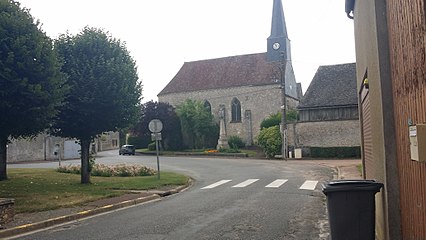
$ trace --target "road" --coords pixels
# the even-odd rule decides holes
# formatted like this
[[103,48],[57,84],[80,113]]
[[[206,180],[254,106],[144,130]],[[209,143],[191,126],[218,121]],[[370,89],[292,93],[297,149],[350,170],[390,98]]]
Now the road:
[[[328,239],[326,223],[327,222],[324,197],[320,190],[322,182],[333,178],[334,170],[321,166],[294,161],[281,161],[242,159],[205,158],[187,157],[166,157],[160,156],[161,170],[179,172],[190,176],[195,179],[193,186],[186,191],[157,201],[128,208],[50,229],[29,235],[19,239],[174,239],[291,239]],[[156,156],[118,156],[117,151],[102,152],[95,162],[106,164],[126,163],[131,164],[142,164],[156,169]],[[8,167],[56,167],[59,163],[39,163],[37,164],[16,164]],[[62,162],[64,164],[79,164],[78,160]]]

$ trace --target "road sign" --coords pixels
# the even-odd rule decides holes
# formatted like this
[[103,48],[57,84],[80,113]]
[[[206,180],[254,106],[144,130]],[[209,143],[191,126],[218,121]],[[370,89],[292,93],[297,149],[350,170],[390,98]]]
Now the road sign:
[[154,119],[150,121],[148,126],[150,131],[154,133],[158,133],[162,131],[163,126],[162,122],[158,119]]

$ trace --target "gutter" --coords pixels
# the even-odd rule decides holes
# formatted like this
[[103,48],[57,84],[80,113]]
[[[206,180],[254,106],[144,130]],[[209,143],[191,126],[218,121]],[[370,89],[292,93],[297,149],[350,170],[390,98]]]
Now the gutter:
[[345,3],[345,12],[347,13],[347,17],[351,19],[355,18],[354,17],[354,12],[355,0],[346,0]]

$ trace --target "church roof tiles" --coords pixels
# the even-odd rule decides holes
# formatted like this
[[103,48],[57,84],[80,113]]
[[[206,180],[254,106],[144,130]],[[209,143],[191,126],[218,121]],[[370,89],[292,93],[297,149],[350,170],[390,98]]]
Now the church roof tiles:
[[185,62],[177,74],[159,94],[160,95],[183,92],[207,90],[234,87],[256,85],[262,85],[275,84],[273,75],[272,65],[266,61],[266,53],[260,53],[256,54],[252,54],[228,57],[190,62]]

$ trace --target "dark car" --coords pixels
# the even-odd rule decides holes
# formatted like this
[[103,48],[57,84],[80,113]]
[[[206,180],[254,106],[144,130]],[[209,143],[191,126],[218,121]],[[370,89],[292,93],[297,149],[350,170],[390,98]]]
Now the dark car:
[[135,155],[135,149],[134,145],[123,145],[120,149],[119,151],[119,155],[124,155],[126,154],[131,155]]

